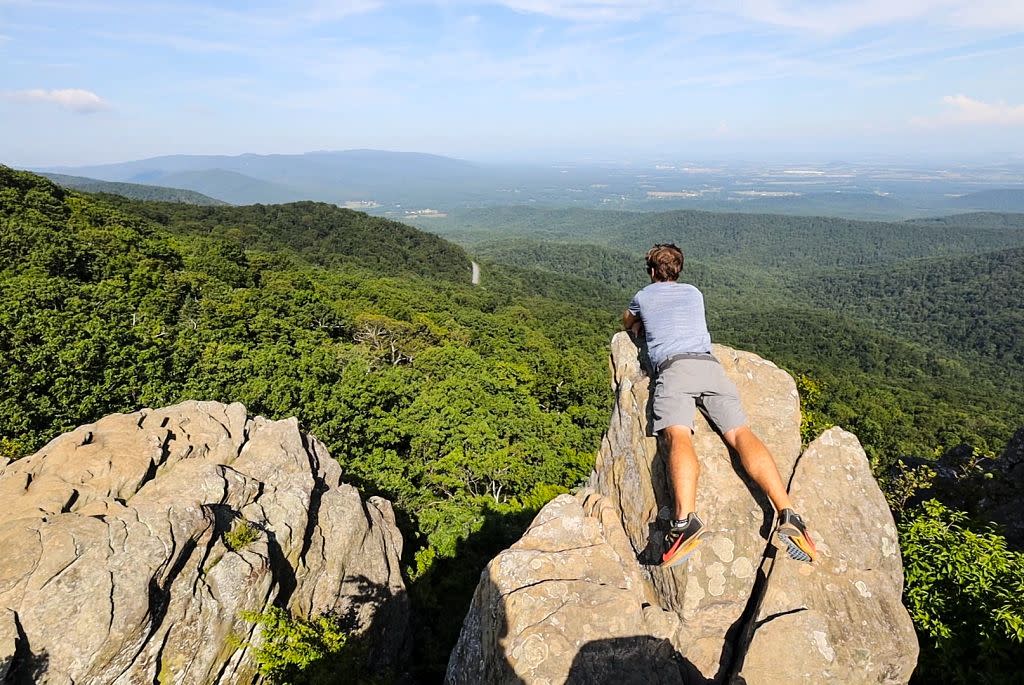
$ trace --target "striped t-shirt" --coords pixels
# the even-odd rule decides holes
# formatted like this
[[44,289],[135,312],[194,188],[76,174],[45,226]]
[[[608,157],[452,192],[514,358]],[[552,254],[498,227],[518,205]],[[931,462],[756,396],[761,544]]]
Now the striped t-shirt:
[[635,294],[627,310],[642,319],[648,348],[648,356],[656,369],[672,356],[683,354],[711,353],[711,339],[706,322],[703,295],[694,285],[672,281],[653,282]]

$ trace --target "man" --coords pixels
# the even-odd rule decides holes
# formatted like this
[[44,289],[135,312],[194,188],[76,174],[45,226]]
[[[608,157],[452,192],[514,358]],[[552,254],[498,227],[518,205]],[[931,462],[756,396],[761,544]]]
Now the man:
[[656,376],[653,404],[654,431],[659,435],[667,449],[667,469],[675,506],[674,515],[665,537],[665,548],[661,566],[668,567],[683,563],[695,550],[706,527],[695,511],[699,465],[692,441],[696,407],[700,406],[731,448],[738,453],[744,469],[766,494],[781,517],[776,534],[791,558],[807,562],[815,560],[816,550],[804,522],[795,512],[772,455],[748,426],[736,388],[711,352],[711,341],[706,322],[703,296],[695,286],[677,282],[685,256],[675,244],[657,244],[646,254],[646,266],[652,282],[634,296],[623,316],[624,327],[637,336],[642,326],[646,338],[649,358]]

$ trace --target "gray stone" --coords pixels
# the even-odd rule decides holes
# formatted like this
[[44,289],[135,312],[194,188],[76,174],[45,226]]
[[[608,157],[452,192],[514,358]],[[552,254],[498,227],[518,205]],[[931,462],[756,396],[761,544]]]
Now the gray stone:
[[902,603],[903,571],[895,524],[884,497],[870,471],[866,455],[855,435],[834,427],[817,438],[799,458],[791,492],[805,503],[804,517],[814,522],[813,534],[821,558],[814,564],[796,564],[780,558],[772,567],[739,675],[745,683],[786,683],[884,684],[907,683],[916,663],[918,646],[913,624]]
[[698,418],[695,441],[702,467],[697,506],[711,530],[688,564],[667,571],[656,567],[661,552],[659,512],[671,504],[657,443],[649,433],[649,382],[639,360],[642,355],[624,333],[614,337],[611,357],[616,404],[588,488],[574,497],[561,496],[546,506],[520,541],[498,556],[484,571],[447,674],[450,683],[660,682],[773,684],[778,682],[907,683],[919,649],[910,619],[901,603],[902,569],[893,521],[856,437],[837,428],[825,433],[800,457],[800,415],[795,384],[788,374],[756,356],[716,345],[715,353],[738,386],[752,427],[774,453],[795,503],[818,534],[821,560],[812,566],[778,555],[770,540],[774,511],[703,419]]
[[675,615],[649,603],[651,590],[632,555],[620,556],[628,547],[617,516],[605,499],[586,491],[575,496],[562,495],[545,506],[519,541],[496,557],[483,572],[457,646],[451,656],[446,682],[462,684],[569,683],[621,682],[683,684],[671,639],[679,623]]
[[[646,562],[645,571],[656,589],[663,606],[677,613],[683,620],[676,642],[687,645],[686,660],[705,678],[720,677],[734,656],[726,635],[738,621],[746,608],[764,552],[774,509],[745,474],[724,443],[699,413],[693,441],[702,467],[698,489],[697,510],[708,525],[709,533],[688,563],[667,570],[656,567],[662,549],[658,512],[672,506],[663,460],[650,429],[649,409],[650,381],[640,362],[640,353],[626,333],[618,333],[612,340],[611,359],[616,400],[610,426],[602,443],[590,485],[614,502],[635,552]],[[751,426],[775,456],[784,482],[788,480],[800,451],[800,419],[798,395],[793,379],[775,365],[755,355],[716,345],[713,351],[737,386]]]
[[12,666],[16,653],[18,638],[16,616],[13,611],[6,609],[0,609],[0,682],[4,682]]
[[[389,504],[379,499],[364,505],[355,489],[341,482],[341,469],[319,441],[301,432],[295,419],[276,421],[249,417],[241,404],[187,402],[177,406],[108,417],[58,437],[34,455],[9,464],[0,473],[0,609],[15,613],[25,637],[13,675],[25,680],[31,667],[38,682],[252,682],[257,676],[248,650],[237,643],[258,640],[258,631],[240,615],[281,603],[300,618],[332,611],[347,618],[355,634],[372,630],[377,637],[369,658],[380,667],[396,664],[406,645],[407,607],[399,567],[401,541]],[[255,541],[240,549],[228,549],[223,535],[244,520],[255,532]],[[4,629],[0,618],[0,649]]]

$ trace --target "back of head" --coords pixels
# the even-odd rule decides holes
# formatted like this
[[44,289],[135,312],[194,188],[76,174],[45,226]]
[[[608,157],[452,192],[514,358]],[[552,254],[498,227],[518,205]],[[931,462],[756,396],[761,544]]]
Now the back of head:
[[683,268],[684,256],[682,250],[673,244],[656,244],[646,253],[646,262],[649,273],[654,281],[676,281]]

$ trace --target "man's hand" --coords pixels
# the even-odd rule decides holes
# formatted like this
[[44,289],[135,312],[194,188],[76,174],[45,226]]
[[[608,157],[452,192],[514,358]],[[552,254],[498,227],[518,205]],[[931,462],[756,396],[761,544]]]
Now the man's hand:
[[628,331],[634,336],[639,336],[642,329],[642,321],[640,317],[633,315],[628,309],[623,312],[623,328]]

